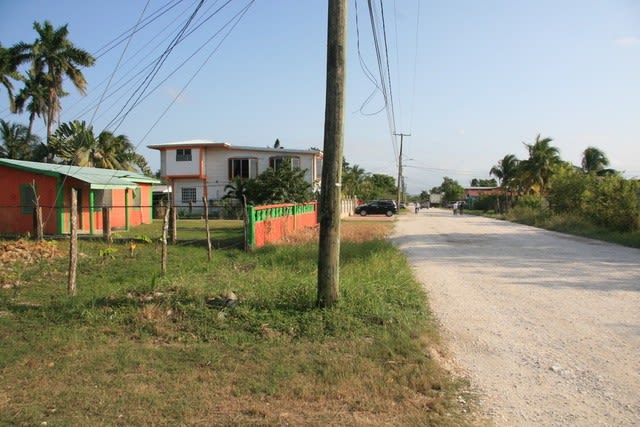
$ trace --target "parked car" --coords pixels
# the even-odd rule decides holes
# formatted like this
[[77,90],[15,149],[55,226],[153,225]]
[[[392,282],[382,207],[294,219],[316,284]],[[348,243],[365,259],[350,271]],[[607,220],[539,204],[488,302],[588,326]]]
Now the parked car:
[[365,204],[360,205],[355,208],[355,213],[364,216],[371,214],[383,214],[390,217],[397,213],[397,207],[393,201],[383,200],[375,200]]

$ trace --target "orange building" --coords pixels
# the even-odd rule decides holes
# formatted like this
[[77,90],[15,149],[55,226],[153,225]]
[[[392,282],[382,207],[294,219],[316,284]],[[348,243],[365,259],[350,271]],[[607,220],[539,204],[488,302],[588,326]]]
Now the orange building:
[[152,186],[160,181],[138,173],[126,171],[33,162],[5,159],[0,159],[0,233],[9,234],[34,233],[36,195],[42,211],[44,233],[50,235],[66,234],[70,232],[71,188],[76,189],[78,196],[78,232],[90,234],[101,234],[103,225],[103,208],[109,208],[111,229],[125,229],[152,221]]

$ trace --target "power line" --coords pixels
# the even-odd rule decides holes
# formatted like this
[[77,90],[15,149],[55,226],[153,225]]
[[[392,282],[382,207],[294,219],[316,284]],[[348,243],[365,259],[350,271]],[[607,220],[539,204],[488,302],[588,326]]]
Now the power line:
[[114,77],[118,69],[130,43],[136,31],[135,30],[140,23],[149,4],[149,0],[147,2],[141,13],[136,25],[127,40],[127,43],[124,48],[113,71],[110,76],[109,80],[97,104],[93,114],[88,124],[92,124],[106,93],[107,92]]
[[[161,55],[154,65],[150,73],[145,78],[143,82],[132,94],[117,115],[107,124],[106,128],[117,122],[115,126],[114,131],[121,125],[131,111],[137,106],[140,99],[146,91],[153,80],[158,73],[169,56],[193,20],[203,4],[205,0],[200,0],[198,4],[193,12],[169,45]],[[127,110],[127,105],[135,98],[135,100]]]

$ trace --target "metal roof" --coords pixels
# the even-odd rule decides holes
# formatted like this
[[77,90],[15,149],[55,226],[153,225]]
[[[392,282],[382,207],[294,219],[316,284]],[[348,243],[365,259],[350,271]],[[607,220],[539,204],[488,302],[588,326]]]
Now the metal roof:
[[146,175],[128,171],[76,166],[54,164],[50,163],[44,163],[7,159],[0,159],[0,164],[5,166],[51,176],[65,176],[80,180],[89,184],[91,189],[135,188],[137,183],[159,184],[160,180],[146,176]]
[[284,153],[309,154],[313,154],[322,156],[322,151],[310,149],[290,149],[284,148],[264,147],[234,146],[228,143],[211,141],[209,140],[195,139],[197,140],[191,140],[147,145],[148,148],[161,150],[165,149],[205,147],[219,148],[240,151],[252,151],[271,152],[275,153],[279,152]]

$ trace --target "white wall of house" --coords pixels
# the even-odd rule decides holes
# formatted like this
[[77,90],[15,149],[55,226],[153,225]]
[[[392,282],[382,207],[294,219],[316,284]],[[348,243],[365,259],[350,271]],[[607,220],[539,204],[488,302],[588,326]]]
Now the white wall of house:
[[[197,148],[180,148],[172,149],[168,149],[161,152],[164,157],[164,162],[161,161],[162,173],[164,175],[174,176],[187,175],[199,175],[200,159],[200,150]],[[187,155],[184,152],[188,150]]]
[[230,161],[241,161],[243,167],[247,166],[249,178],[254,178],[267,170],[270,166],[270,159],[273,157],[298,157],[300,168],[307,171],[305,173],[305,178],[309,183],[319,182],[321,177],[321,161],[316,161],[313,153],[288,152],[287,150],[271,150],[267,151],[261,150],[238,150],[208,147],[206,150],[205,159],[205,173],[207,177],[207,183],[209,198],[215,200],[221,199],[226,194],[225,187],[232,182],[230,167]]
[[178,208],[188,208],[190,200],[192,207],[203,205],[202,198],[204,194],[204,186],[202,180],[192,179],[177,179],[173,181],[173,191],[174,203],[180,207]]

